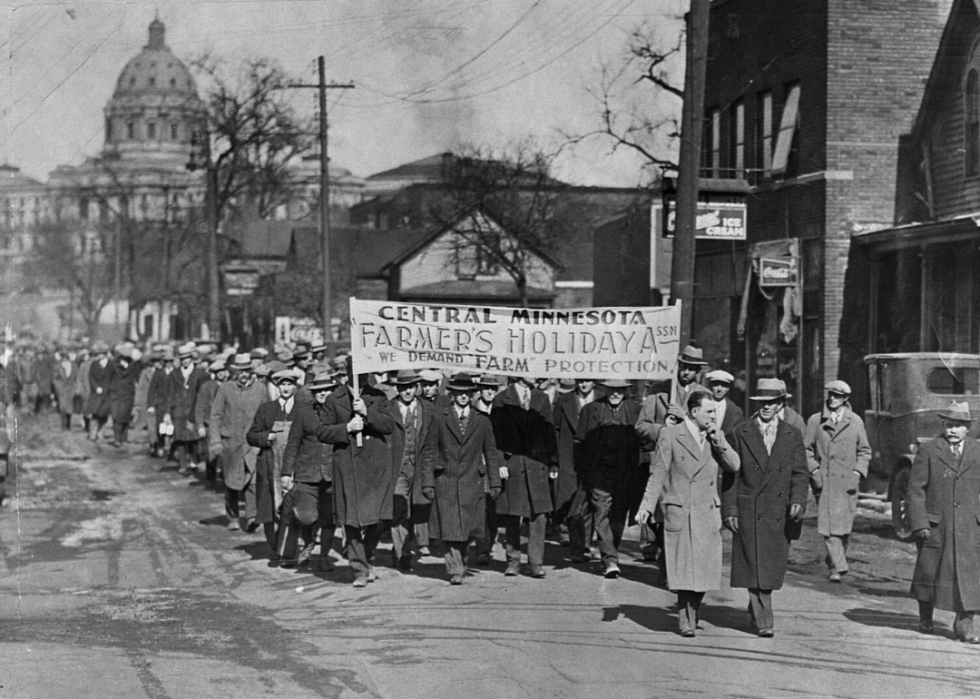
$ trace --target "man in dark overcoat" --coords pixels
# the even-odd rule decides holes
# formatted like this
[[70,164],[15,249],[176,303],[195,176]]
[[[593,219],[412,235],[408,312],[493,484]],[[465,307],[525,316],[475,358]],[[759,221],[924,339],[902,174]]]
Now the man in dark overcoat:
[[965,643],[980,644],[980,634],[974,626],[974,616],[980,608],[980,447],[977,440],[966,438],[973,422],[968,403],[953,401],[947,409],[938,414],[943,423],[943,435],[921,446],[914,458],[908,490],[908,507],[918,552],[910,593],[919,603],[919,629],[924,633],[933,634],[933,609],[955,611],[954,633],[957,639]]
[[599,547],[605,577],[613,579],[620,576],[618,551],[638,480],[637,475],[640,465],[640,440],[635,428],[641,409],[640,402],[626,397],[631,385],[628,380],[610,379],[600,383],[607,394],[587,405],[581,411],[575,437],[581,447],[578,466],[591,490],[590,495]]
[[516,381],[494,398],[490,419],[493,426],[496,447],[504,454],[500,477],[504,481],[501,494],[496,500],[496,510],[505,528],[507,564],[505,575],[514,576],[519,575],[521,555],[521,519],[529,519],[528,554],[529,571],[532,577],[542,578],[546,575],[543,563],[547,515],[552,509],[549,480],[558,477],[557,444],[553,421],[553,410],[546,394],[534,386],[533,377],[518,377]]
[[808,471],[802,433],[776,417],[785,400],[785,390],[777,379],[759,379],[756,394],[750,397],[759,411],[731,431],[728,440],[738,455],[742,467],[736,474],[726,473],[723,480],[722,499],[722,515],[724,524],[733,534],[731,573],[731,588],[748,588],[750,614],[760,636],[771,637],[773,633],[772,591],[782,588],[792,538],[798,537],[798,526],[804,514],[808,491]]
[[94,357],[89,369],[89,378],[90,390],[87,411],[92,418],[91,431],[89,437],[93,441],[97,440],[111,413],[111,405],[109,397],[109,387],[116,365],[110,360],[108,346],[98,341],[93,348]]
[[334,515],[345,528],[346,556],[355,576],[354,587],[362,587],[377,579],[373,564],[374,553],[380,538],[380,524],[392,511],[393,482],[389,439],[395,428],[386,396],[382,392],[367,385],[367,376],[360,377],[361,395],[354,395],[351,388],[352,367],[349,359],[346,364],[348,381],[326,399],[323,417],[317,431],[320,441],[333,445]]
[[133,417],[136,386],[142,366],[134,355],[136,351],[129,343],[124,343],[116,348],[117,355],[108,389],[113,429],[112,446],[119,446],[127,441],[128,430]]
[[450,381],[448,388],[452,401],[435,416],[431,427],[427,432],[423,451],[421,480],[423,493],[435,501],[429,527],[431,535],[442,540],[446,564],[451,584],[461,584],[465,573],[465,557],[468,543],[472,538],[485,539],[485,522],[486,492],[493,499],[499,496],[501,489],[500,475],[501,459],[495,443],[490,417],[472,407],[471,398],[477,387],[469,375],[461,372]]
[[423,448],[435,414],[435,408],[432,403],[418,398],[419,374],[413,370],[401,370],[390,379],[397,392],[396,397],[389,399],[388,411],[396,423],[391,438],[392,473],[394,485],[391,519],[391,531],[394,561],[399,570],[411,572],[413,565],[412,545],[416,544],[415,525],[429,521],[431,512],[431,498],[426,498],[422,491],[421,465]]
[[194,347],[190,345],[182,345],[178,351],[179,366],[167,375],[168,386],[165,391],[164,421],[174,426],[172,440],[181,475],[190,475],[193,471],[191,464],[195,459],[196,443],[200,438],[196,416],[196,405],[201,387],[210,380],[208,373],[199,368],[194,361]]
[[593,530],[593,519],[589,497],[590,489],[584,479],[584,475],[576,465],[576,452],[580,450],[574,438],[582,408],[595,400],[595,380],[583,378],[575,380],[575,390],[558,395],[554,410],[554,419],[557,435],[559,475],[554,482],[554,496],[555,514],[566,534],[572,562],[581,563],[591,559],[590,547]]
[[61,418],[61,425],[64,430],[71,430],[71,417],[75,411],[75,388],[77,369],[75,361],[75,353],[66,349],[61,349],[56,354],[56,363],[52,383],[56,398],[58,411]]
[[147,396],[147,407],[148,419],[147,428],[149,433],[151,453],[158,457],[164,456],[164,450],[168,443],[167,437],[160,432],[160,426],[166,413],[169,400],[168,393],[171,387],[170,376],[174,370],[174,356],[172,347],[166,346],[160,351],[160,365],[151,378]]

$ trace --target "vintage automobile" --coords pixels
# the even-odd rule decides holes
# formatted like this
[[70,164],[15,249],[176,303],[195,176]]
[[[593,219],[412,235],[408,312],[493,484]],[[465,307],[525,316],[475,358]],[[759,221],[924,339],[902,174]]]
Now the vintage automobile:
[[[952,400],[968,402],[972,414],[980,414],[980,355],[957,353],[897,353],[868,355],[865,359],[869,372],[870,392],[870,409],[863,414],[872,452],[869,481],[887,481],[895,535],[905,542],[912,539],[906,501],[912,461],[920,445],[939,436],[943,428],[937,412],[947,408]],[[978,437],[974,426],[970,436]]]

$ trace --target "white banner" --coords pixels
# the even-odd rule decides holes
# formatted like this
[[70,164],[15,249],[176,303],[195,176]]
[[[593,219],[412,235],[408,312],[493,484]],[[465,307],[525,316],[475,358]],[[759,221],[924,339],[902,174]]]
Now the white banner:
[[473,306],[421,305],[382,301],[367,301],[350,298],[351,340],[354,370],[359,374],[392,370],[434,368],[462,371],[555,378],[576,378],[671,379],[675,373],[680,331],[680,306],[665,307],[557,309],[525,309]]

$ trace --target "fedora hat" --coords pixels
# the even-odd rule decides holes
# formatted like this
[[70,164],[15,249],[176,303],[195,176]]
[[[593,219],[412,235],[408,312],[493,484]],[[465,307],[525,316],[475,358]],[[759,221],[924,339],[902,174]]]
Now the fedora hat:
[[964,422],[974,422],[976,418],[971,417],[969,405],[966,401],[962,402],[951,401],[950,405],[944,411],[939,411],[938,415],[941,419],[946,420]]
[[418,383],[420,379],[418,372],[413,369],[402,369],[397,371],[393,376],[389,378],[389,383],[398,386],[403,386],[412,385]]
[[706,366],[707,362],[703,358],[703,350],[690,345],[687,345],[678,357],[678,361],[685,364],[701,366]]
[[182,359],[188,357],[192,356],[196,350],[196,346],[192,343],[187,343],[180,346],[177,351],[178,358]]
[[252,368],[252,362],[249,354],[239,353],[234,356],[232,363],[229,368],[240,371],[250,369]]
[[264,359],[269,356],[269,352],[266,348],[258,347],[252,349],[249,354],[251,359]]
[[442,381],[443,375],[440,371],[431,369],[426,369],[419,372],[420,380],[424,382],[434,383],[438,383]]
[[500,388],[506,386],[506,381],[505,377],[501,375],[488,373],[480,376],[475,383],[477,387],[487,387]]
[[227,365],[224,359],[218,359],[211,362],[208,368],[211,372],[215,372],[221,371],[227,369]]
[[622,389],[628,388],[632,385],[630,382],[624,379],[605,379],[599,383],[606,388],[615,389],[617,388]]
[[453,391],[470,391],[474,390],[478,387],[470,374],[466,372],[460,372],[451,378],[447,385],[447,389]]
[[340,382],[336,373],[328,370],[324,370],[316,374],[308,387],[311,392],[326,389],[332,389],[338,386]]
[[787,397],[785,385],[781,380],[773,378],[760,378],[757,383],[757,387],[755,395],[750,396],[750,400],[767,401]]

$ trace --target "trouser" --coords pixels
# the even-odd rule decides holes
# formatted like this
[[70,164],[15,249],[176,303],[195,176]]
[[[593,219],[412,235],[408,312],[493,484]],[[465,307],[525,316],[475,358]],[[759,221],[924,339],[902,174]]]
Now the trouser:
[[72,414],[70,413],[60,413],[61,425],[63,430],[70,430],[71,426]]
[[395,486],[393,496],[393,515],[391,523],[391,533],[393,548],[393,554],[396,562],[403,557],[411,558],[412,554],[411,546],[414,542],[414,529],[411,523],[411,484],[405,474],[399,474]]
[[482,555],[491,556],[493,547],[498,533],[499,523],[494,501],[488,493],[485,497],[485,536],[476,540],[477,554]]
[[174,448],[175,454],[180,471],[184,471],[188,468],[189,462],[193,463],[195,460],[193,452],[195,446],[195,442],[189,441],[174,441]]
[[[955,611],[954,632],[956,638],[960,639],[974,635],[974,617],[978,610],[965,610],[960,602],[957,602]],[[927,622],[932,622],[933,618],[934,607],[932,603],[923,601],[918,601],[920,621]]]
[[595,518],[590,502],[590,492],[586,485],[580,484],[571,502],[566,519],[571,556],[590,554],[591,543],[595,528]]
[[456,575],[464,575],[466,570],[464,562],[469,541],[447,541],[443,540],[444,557],[448,574],[451,576]]
[[321,538],[321,554],[328,553],[332,545],[333,531],[333,517],[331,483],[326,480],[318,483],[295,482],[290,490],[285,494],[282,505],[277,550],[281,558],[288,560],[296,559],[296,553],[298,538],[302,537],[305,549],[311,550],[315,543],[316,527],[323,526]]
[[[546,513],[532,515],[529,519],[529,528],[527,558],[530,565],[543,565],[545,538],[547,519]],[[505,529],[506,553],[508,564],[520,563],[521,557],[521,517],[517,515],[498,515],[503,521]]]
[[628,481],[624,475],[621,479],[615,474],[602,474],[596,476],[592,490],[592,505],[594,510],[595,526],[601,558],[604,565],[618,564],[618,550],[625,526],[629,503],[628,496]]
[[375,523],[362,528],[348,525],[344,526],[346,543],[345,554],[351,568],[357,577],[367,576],[373,566],[375,551],[380,538],[381,530],[381,523]]
[[429,548],[430,542],[428,516],[431,511],[432,504],[425,505],[415,505],[416,508],[424,508],[420,511],[418,519],[422,519],[424,516],[424,521],[417,522],[414,526],[415,535],[417,543],[420,548]]
[[121,444],[126,442],[128,433],[129,423],[128,421],[118,421],[114,419],[113,422],[113,438],[114,442]]
[[827,553],[825,561],[831,573],[835,572],[843,574],[849,571],[846,555],[846,551],[848,546],[849,535],[846,534],[838,536],[831,535],[825,537],[825,545]]
[[697,624],[698,614],[705,592],[699,592],[679,590],[677,594],[678,617],[679,627],[680,631],[695,631]]
[[93,440],[97,440],[102,430],[108,421],[108,417],[92,416],[90,438]]
[[240,500],[243,495],[245,500],[245,519],[254,519],[257,511],[256,500],[255,482],[253,478],[243,489],[237,490],[225,485],[225,508],[227,517],[232,521],[241,519]]
[[754,623],[757,629],[773,629],[774,623],[772,603],[772,591],[755,588],[748,589],[749,597],[749,610]]

